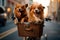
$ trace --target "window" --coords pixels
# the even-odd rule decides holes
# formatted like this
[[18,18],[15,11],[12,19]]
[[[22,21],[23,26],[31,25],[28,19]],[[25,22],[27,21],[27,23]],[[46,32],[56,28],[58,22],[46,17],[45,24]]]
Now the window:
[[2,6],[4,6],[4,0],[2,0]]

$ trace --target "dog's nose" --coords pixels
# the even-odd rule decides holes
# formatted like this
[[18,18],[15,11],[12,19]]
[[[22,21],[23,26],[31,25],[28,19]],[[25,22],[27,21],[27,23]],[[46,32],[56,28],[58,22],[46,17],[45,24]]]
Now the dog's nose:
[[24,10],[20,9],[19,8],[19,12],[22,12]]
[[36,13],[40,13],[40,10],[35,10]]

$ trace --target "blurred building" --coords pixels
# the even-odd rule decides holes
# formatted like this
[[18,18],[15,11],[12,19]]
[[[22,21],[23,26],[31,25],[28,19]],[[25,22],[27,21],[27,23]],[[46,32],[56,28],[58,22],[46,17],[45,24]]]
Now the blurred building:
[[4,6],[5,7],[7,3],[6,4],[6,0],[0,0],[0,6]]
[[[58,21],[60,21],[60,0],[50,0],[50,3],[48,7],[48,17],[52,18],[53,20],[56,20],[57,19]],[[13,13],[14,7],[15,5],[14,2],[21,3],[21,4],[29,4],[29,5],[32,4],[33,0],[0,0],[0,6],[6,7],[7,8],[7,7],[10,7],[11,8],[11,13]],[[13,1],[15,1],[13,2]]]
[[57,7],[57,18],[59,22],[60,20],[60,0],[58,0]]
[[52,18],[54,20],[60,21],[60,10],[59,12],[60,8],[60,0],[50,0],[50,5],[48,7],[48,16]]
[[57,8],[57,0],[50,0],[50,5],[48,7],[48,17],[53,18],[51,19],[55,19]]

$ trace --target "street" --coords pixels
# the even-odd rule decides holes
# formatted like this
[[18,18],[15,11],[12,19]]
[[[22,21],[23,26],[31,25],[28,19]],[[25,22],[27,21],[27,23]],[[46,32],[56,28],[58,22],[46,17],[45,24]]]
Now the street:
[[0,33],[1,33],[10,29],[16,26],[16,24],[15,26],[12,20],[7,20],[7,21],[5,26],[0,25]]
[[[32,21],[31,22],[35,22],[37,20],[37,21],[40,21],[40,19],[43,19],[44,20],[43,35],[41,36],[41,40],[60,40],[60,0],[0,0],[0,7],[2,10],[0,10],[0,23],[2,23],[3,25],[0,24],[0,40],[24,40],[24,37],[21,37],[18,35],[18,29],[16,24],[19,21],[20,22],[20,20],[22,18],[23,20],[22,21],[23,22],[23,20],[25,21],[24,19],[26,18],[27,19],[25,16],[26,13],[28,13],[26,16],[28,16],[29,17],[28,19],[30,19],[30,14],[31,14],[31,19]],[[36,33],[38,33],[39,32],[39,36],[41,32],[40,32],[40,30],[37,32]],[[18,19],[18,21],[17,20],[15,20],[15,18]],[[5,25],[5,22],[6,22],[6,25]],[[23,15],[24,17],[22,17]],[[44,19],[46,19],[45,21]],[[24,11],[27,11],[27,12]],[[7,20],[7,23],[6,20]],[[37,29],[37,26],[36,29]],[[35,3],[36,2],[36,4]],[[41,16],[41,18],[40,17]],[[35,19],[33,20],[33,19]],[[26,4],[27,4],[27,5]],[[37,4],[37,5],[36,4]],[[38,9],[38,10],[37,9]],[[2,11],[3,10],[3,11]],[[31,12],[31,13],[30,13]],[[29,13],[30,13],[30,14]],[[36,17],[35,16],[36,16]],[[20,17],[21,17],[21,18]],[[13,20],[14,20],[14,21]],[[30,21],[30,20],[29,20]],[[4,25],[5,25],[5,26]],[[19,26],[20,27],[20,26]],[[25,27],[25,26],[24,26]],[[32,27],[32,26],[31,26]],[[22,29],[22,28],[21,28]],[[39,28],[40,29],[40,28]],[[41,28],[42,29],[42,28]],[[20,31],[21,32],[21,31]],[[29,31],[28,31],[29,32]],[[25,33],[25,32],[24,32]],[[27,32],[26,32],[27,33]],[[35,34],[34,35],[35,35]]]
[[[43,29],[43,34],[41,38],[41,40],[46,40],[45,34],[47,36],[47,40],[60,40],[60,24],[56,23],[57,22],[45,21],[44,25],[45,25]],[[11,21],[10,22],[9,21],[5,27],[0,27],[0,33],[3,33],[7,31],[9,32],[7,33],[9,35],[4,34],[7,36],[2,35],[4,36],[3,38],[1,35],[1,39],[0,40],[23,40],[23,37],[19,37],[18,34],[17,26]],[[12,30],[13,31],[11,31],[11,30]],[[9,31],[9,30],[10,30],[10,31]]]

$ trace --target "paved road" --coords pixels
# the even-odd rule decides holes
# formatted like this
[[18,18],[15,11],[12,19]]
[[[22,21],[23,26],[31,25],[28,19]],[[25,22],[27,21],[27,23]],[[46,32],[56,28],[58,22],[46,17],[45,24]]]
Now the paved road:
[[14,24],[12,20],[7,20],[6,25],[4,26],[0,25],[0,33],[4,33],[3,32],[15,27],[17,26]]
[[[46,40],[45,37],[45,33],[47,36],[47,40],[60,40],[60,24],[55,23],[51,22],[46,22],[45,20],[45,26],[43,30],[43,35],[41,39],[42,40]],[[23,38],[18,36],[18,31],[16,29],[16,31],[9,35],[1,39],[2,40],[23,40]]]
[[60,40],[60,24],[58,24],[54,22],[45,22],[45,26],[44,29],[43,34],[47,34],[47,39],[50,40]]

